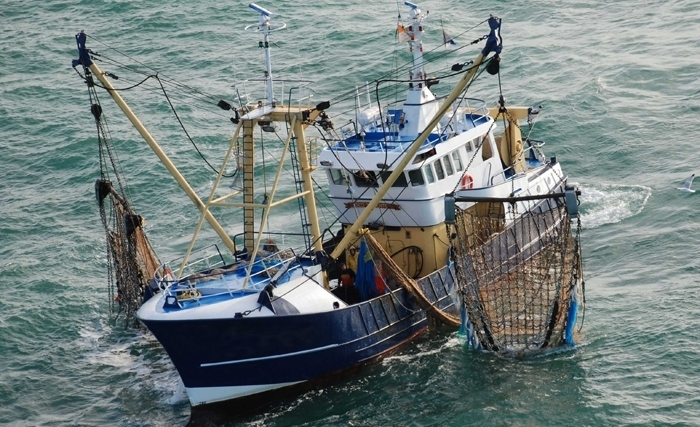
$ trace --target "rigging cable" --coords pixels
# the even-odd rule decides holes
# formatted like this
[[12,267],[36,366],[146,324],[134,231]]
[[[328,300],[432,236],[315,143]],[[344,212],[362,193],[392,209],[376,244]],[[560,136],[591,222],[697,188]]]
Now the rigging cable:
[[[159,82],[164,95],[171,109],[182,129],[185,134],[199,155],[206,164],[210,167],[212,171],[218,175],[219,171],[211,165],[201,152],[187,131],[177,113],[158,75],[155,75],[155,77]],[[231,174],[222,174],[222,177],[229,178],[235,177],[237,171],[235,171]]]

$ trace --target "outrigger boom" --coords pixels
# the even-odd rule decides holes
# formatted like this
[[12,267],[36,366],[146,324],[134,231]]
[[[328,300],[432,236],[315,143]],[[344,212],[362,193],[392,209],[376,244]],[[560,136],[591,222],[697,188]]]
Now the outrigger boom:
[[[89,52],[85,45],[86,41],[86,35],[82,30],[76,37],[79,53],[79,60],[73,63],[74,68],[79,63],[88,68],[99,80],[115,102],[166,168],[175,179],[212,227],[223,242],[233,252],[235,252],[235,245],[226,232],[213,215],[209,212],[208,207],[204,204],[185,178],[165,153],[157,142],[152,136],[106,77],[106,74],[91,60]],[[237,135],[240,128],[240,124],[236,132]],[[85,76],[86,79],[90,79],[90,76]],[[223,167],[219,175],[223,173]]]
[[[269,43],[267,39],[269,33],[285,28],[286,24],[274,26],[270,23],[271,12],[251,2],[250,8],[261,14],[257,26],[246,26],[247,31],[254,27],[254,32],[261,32],[265,38],[260,47],[264,49],[266,64],[265,80],[267,91],[267,105],[251,106],[252,111],[241,117],[207,201],[203,202],[167,155],[106,77],[107,73],[103,72],[91,59],[89,50],[85,47],[86,35],[83,31],[76,36],[80,59],[74,62],[74,67],[81,64],[97,78],[142,137],[201,213],[201,218],[195,230],[187,252],[183,258],[177,277],[181,276],[202,226],[204,219],[210,224],[222,241],[234,256],[238,251],[236,245],[210,211],[211,206],[244,207],[245,225],[244,246],[251,253],[256,253],[261,244],[263,233],[256,233],[254,225],[254,209],[265,209],[264,220],[273,206],[303,197],[306,205],[310,231],[315,252],[323,251],[322,239],[311,178],[312,169],[308,157],[304,130],[329,104],[324,102],[316,106],[283,106],[274,101],[272,89],[272,80]],[[274,202],[274,191],[265,204],[255,203],[253,197],[254,190],[252,180],[247,180],[244,187],[244,203],[233,203],[224,201],[238,192],[234,192],[214,199],[215,195],[237,140],[242,130],[245,151],[249,154],[244,157],[245,167],[254,167],[253,132],[256,123],[263,119],[267,121],[289,123],[292,130],[286,141],[287,147],[291,138],[295,137],[304,191],[280,201]],[[274,185],[278,184],[283,165],[280,161]]]

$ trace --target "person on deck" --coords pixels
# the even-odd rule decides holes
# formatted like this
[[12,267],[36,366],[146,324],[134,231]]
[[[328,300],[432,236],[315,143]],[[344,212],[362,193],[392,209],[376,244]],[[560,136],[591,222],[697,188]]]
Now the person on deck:
[[350,305],[360,302],[360,296],[358,291],[354,285],[356,276],[355,271],[348,267],[344,262],[339,265],[339,286],[333,290],[333,294]]
[[355,279],[356,275],[353,269],[347,267],[346,263],[341,263],[339,267],[340,267],[339,278],[341,286],[354,286]]
[[353,246],[349,248],[345,258],[347,265],[347,267],[355,271],[357,271],[358,263],[358,259],[357,248]]

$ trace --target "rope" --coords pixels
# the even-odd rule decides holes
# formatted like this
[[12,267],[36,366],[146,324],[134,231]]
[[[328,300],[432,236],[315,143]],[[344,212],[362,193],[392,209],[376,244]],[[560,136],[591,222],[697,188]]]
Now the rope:
[[388,268],[393,273],[401,287],[408,291],[417,301],[420,307],[424,310],[428,311],[436,317],[436,318],[447,325],[458,326],[462,323],[459,318],[436,307],[425,295],[416,281],[405,273],[394,261],[391,257],[382,247],[371,234],[365,234],[365,240]]
[[[163,93],[171,109],[181,128],[201,158],[209,167],[216,175],[220,172],[216,168],[211,165],[201,152],[187,131],[177,113],[159,77],[157,75],[153,77],[155,77],[160,84]],[[222,177],[229,178],[235,177],[237,171],[232,172],[234,173],[227,175],[222,173]]]

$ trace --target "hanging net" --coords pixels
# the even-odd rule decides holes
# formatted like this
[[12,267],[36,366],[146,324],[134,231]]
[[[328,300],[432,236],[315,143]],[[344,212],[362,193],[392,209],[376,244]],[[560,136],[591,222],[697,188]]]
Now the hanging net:
[[[111,146],[111,137],[95,87],[94,81],[89,69],[84,67],[85,77],[91,102],[90,110],[96,123],[100,165],[100,177],[95,184],[95,192],[106,237],[108,280],[108,293],[111,313],[115,314],[115,319],[121,318],[126,326],[132,325],[139,326],[133,315],[142,303],[146,292],[158,292],[157,288],[149,287],[149,279],[153,278],[159,264],[156,256],[143,230],[144,220],[131,208],[127,199],[117,157]],[[112,182],[110,176],[114,178],[116,189]]]
[[502,353],[520,354],[552,347],[566,343],[573,344],[573,328],[576,317],[582,272],[579,242],[580,232],[580,220],[574,234],[571,229],[571,218],[564,207],[556,203],[554,207],[526,213],[508,224],[504,218],[481,217],[471,214],[477,210],[463,210],[456,208],[454,231],[451,237],[459,292],[465,313],[462,325],[472,346]]
[[144,294],[148,290],[149,282],[159,265],[157,258],[142,228],[143,224],[143,218],[135,213],[129,206],[125,198],[115,191],[110,182],[100,178],[95,184],[96,195],[100,210],[100,214],[106,235],[108,268],[110,309],[112,313],[116,313],[116,318],[122,317],[125,325],[135,324],[134,314],[144,300]]

